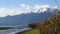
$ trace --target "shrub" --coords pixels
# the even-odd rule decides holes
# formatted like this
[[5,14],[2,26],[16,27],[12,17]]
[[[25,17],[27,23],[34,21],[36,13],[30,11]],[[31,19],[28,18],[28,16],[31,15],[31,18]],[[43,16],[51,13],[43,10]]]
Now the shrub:
[[37,28],[36,24],[35,23],[31,23],[27,25],[31,28]]

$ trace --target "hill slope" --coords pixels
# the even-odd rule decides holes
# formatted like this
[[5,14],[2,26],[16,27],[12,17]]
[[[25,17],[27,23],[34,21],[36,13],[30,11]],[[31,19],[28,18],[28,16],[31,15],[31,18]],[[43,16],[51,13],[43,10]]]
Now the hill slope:
[[[38,28],[40,29],[41,33],[41,34],[60,34],[60,11],[57,11],[53,16],[44,21],[38,23]],[[43,32],[44,32],[45,33],[43,33]]]

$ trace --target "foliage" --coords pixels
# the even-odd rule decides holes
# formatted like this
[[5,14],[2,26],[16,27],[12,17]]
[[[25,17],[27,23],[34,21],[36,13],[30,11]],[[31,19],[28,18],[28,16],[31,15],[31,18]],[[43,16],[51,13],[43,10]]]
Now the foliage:
[[27,25],[31,28],[37,28],[37,25],[35,23],[31,23]]
[[60,11],[58,11],[51,17],[50,17],[46,20],[38,23],[38,26],[37,26],[40,30],[41,34],[60,34]]

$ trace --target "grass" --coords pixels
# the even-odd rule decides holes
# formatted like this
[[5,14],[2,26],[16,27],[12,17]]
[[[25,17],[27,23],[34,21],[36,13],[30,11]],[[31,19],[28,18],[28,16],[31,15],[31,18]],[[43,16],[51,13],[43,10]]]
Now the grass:
[[39,34],[39,30],[38,29],[34,29],[23,33],[24,34]]

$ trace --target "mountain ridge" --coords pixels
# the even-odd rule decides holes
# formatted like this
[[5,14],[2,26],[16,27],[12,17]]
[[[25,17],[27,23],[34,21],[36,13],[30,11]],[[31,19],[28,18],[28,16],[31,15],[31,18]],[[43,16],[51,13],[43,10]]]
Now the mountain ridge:
[[48,8],[46,11],[39,13],[37,12],[41,11],[39,9],[36,13],[32,12],[26,14],[24,13],[17,15],[13,16],[9,16],[9,15],[5,17],[0,17],[0,25],[26,25],[32,22],[36,22],[41,21],[48,18],[48,17],[52,16],[55,12],[56,11],[58,10],[56,9],[52,9]]

